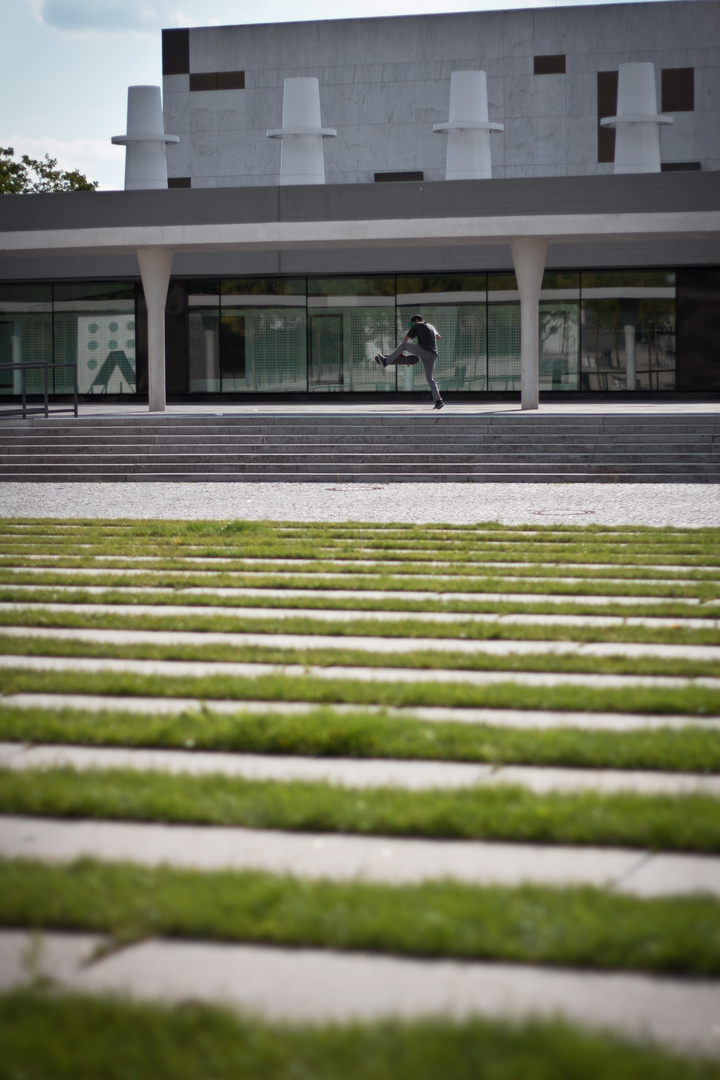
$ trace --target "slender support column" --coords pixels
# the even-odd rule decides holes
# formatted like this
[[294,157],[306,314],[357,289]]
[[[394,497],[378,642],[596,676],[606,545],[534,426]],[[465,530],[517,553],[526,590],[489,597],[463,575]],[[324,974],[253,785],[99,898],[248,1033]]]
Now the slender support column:
[[166,407],[165,352],[165,307],[172,263],[173,253],[171,249],[162,247],[137,248],[138,259],[147,308],[148,324],[148,376],[149,412],[164,412]]
[[545,263],[548,241],[541,238],[516,238],[510,242],[521,305],[521,409],[537,409],[539,404],[539,314],[538,303]]
[[626,298],[619,301],[621,320],[624,332],[625,348],[626,389],[634,391],[637,387],[636,356],[636,334],[639,318],[639,309],[640,303],[638,299]]

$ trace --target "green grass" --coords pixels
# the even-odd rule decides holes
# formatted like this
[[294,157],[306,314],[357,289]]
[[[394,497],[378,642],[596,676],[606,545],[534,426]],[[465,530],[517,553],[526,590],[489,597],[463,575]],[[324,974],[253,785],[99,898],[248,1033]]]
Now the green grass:
[[[451,591],[481,594],[485,592],[523,594],[532,602],[534,594],[549,594],[581,606],[584,596],[618,597],[618,593],[639,598],[649,597],[648,607],[653,609],[652,598],[664,598],[682,608],[682,601],[696,598],[717,604],[720,591],[717,582],[701,581],[691,584],[669,580],[659,584],[631,580],[623,581],[621,590],[613,581],[580,579],[568,582],[555,579],[508,581],[501,575],[476,574],[440,572],[426,573],[395,573],[390,565],[384,561],[380,570],[361,573],[355,567],[339,568],[336,562],[326,575],[319,571],[304,573],[291,571],[263,572],[236,571],[222,567],[213,568],[161,567],[146,568],[132,566],[121,569],[94,564],[73,576],[73,568],[59,574],[56,567],[39,567],[35,570],[0,567],[0,584],[7,586],[26,584],[38,585],[73,584],[79,587],[97,585],[108,587],[125,585],[153,587],[258,588],[311,589],[323,592],[340,589],[357,591],[378,590],[398,592],[421,591],[431,594]],[[615,604],[626,610],[627,605]]]
[[353,789],[317,782],[252,781],[219,775],[179,776],[125,769],[75,771],[67,767],[15,772],[0,769],[0,812],[50,817],[193,823],[295,831],[414,837],[631,847],[656,850],[720,852],[720,801],[707,795],[640,795],[633,793],[599,794],[593,791],[537,795],[519,786],[504,785],[471,789],[410,791],[385,787]]
[[[152,581],[148,586],[126,581],[109,585],[103,575],[95,587],[103,591],[91,593],[87,579],[75,584],[65,580],[40,583],[34,574],[28,590],[16,584],[0,584],[0,601],[14,602],[95,603],[115,604],[129,608],[138,604],[167,605],[170,611],[175,604],[200,606],[226,607],[230,613],[238,604],[263,610],[275,607],[296,608],[300,611],[335,610],[391,611],[400,612],[427,611],[497,615],[517,614],[530,615],[558,614],[615,616],[622,619],[646,616],[668,619],[685,617],[713,619],[720,618],[720,603],[688,604],[682,601],[626,605],[617,603],[595,605],[578,599],[545,601],[528,600],[512,602],[483,599],[452,599],[441,593],[417,599],[393,595],[388,597],[366,596],[361,589],[349,597],[336,597],[304,584],[302,596],[245,594],[239,589],[235,595],[225,596],[213,593],[216,583],[203,579],[202,583],[194,585]],[[279,591],[286,586],[276,582]]]
[[128,672],[31,671],[6,668],[0,670],[0,693],[5,695],[38,692],[163,697],[189,697],[207,701],[228,699],[240,702],[244,700],[309,702],[319,705],[341,704],[404,707],[435,705],[455,707],[504,708],[710,716],[720,716],[720,691],[699,686],[601,688],[565,685],[549,686],[524,686],[511,681],[477,686],[459,683],[372,682],[361,679],[332,679],[276,674],[244,678],[217,673],[206,677],[146,675]]
[[243,1017],[224,1009],[186,1002],[171,1007],[25,991],[0,997],[0,1077],[4,1080],[339,1080],[517,1080],[718,1080],[720,1064],[667,1051],[556,1022],[513,1023],[478,1019],[456,1022],[426,1018],[420,1021],[332,1025],[273,1024]]
[[321,612],[301,612],[292,616],[265,614],[259,608],[257,616],[234,613],[232,609],[214,615],[205,612],[174,614],[171,609],[149,614],[134,612],[132,603],[112,612],[75,611],[69,603],[66,610],[22,609],[2,612],[3,625],[50,628],[83,628],[190,631],[195,632],[329,634],[337,637],[352,636],[404,637],[419,639],[465,639],[478,641],[517,640],[681,644],[686,645],[702,644],[720,645],[720,630],[669,625],[661,627],[623,624],[614,626],[513,623],[464,619],[460,614],[451,622],[415,619],[411,614],[398,613],[395,619],[373,619],[372,615],[344,620],[324,619]]
[[305,880],[255,871],[198,871],[116,864],[84,859],[59,867],[28,860],[0,861],[0,925],[33,929],[79,931],[110,935],[115,946],[155,936],[260,943],[286,947],[301,946],[405,955],[545,964],[605,970],[627,970],[702,977],[720,975],[720,902],[701,897],[637,899],[587,887],[565,889],[526,885],[518,888],[476,887],[445,880],[402,886]]
[[498,764],[517,763],[578,767],[636,769],[714,773],[720,772],[720,737],[717,731],[694,728],[620,732],[571,729],[530,730],[484,724],[439,723],[360,712],[350,715],[326,708],[294,716],[273,711],[271,704],[263,715],[249,713],[232,716],[212,712],[206,707],[169,716],[150,713],[12,708],[0,702],[0,740],[31,743],[180,748],[192,747],[214,751],[315,756],[460,761]]
[[531,672],[696,678],[716,678],[720,676],[720,664],[716,661],[647,657],[622,657],[622,646],[618,644],[618,655],[611,656],[536,654],[498,656],[485,653],[457,653],[421,648],[404,652],[386,652],[358,649],[267,646],[220,643],[196,644],[148,643],[122,644],[33,637],[5,636],[0,631],[0,647],[4,655],[48,657],[90,657],[111,659],[263,664],[326,667],[344,666],[349,667],[470,672],[501,672],[516,673]]

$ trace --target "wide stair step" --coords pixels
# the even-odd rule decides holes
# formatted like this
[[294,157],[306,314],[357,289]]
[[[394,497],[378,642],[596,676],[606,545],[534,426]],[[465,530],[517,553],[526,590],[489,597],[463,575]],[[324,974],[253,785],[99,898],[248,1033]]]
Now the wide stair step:
[[4,421],[0,426],[0,480],[43,482],[140,481],[436,482],[631,482],[720,483],[720,417],[713,414],[665,414],[654,417],[630,412],[626,414],[557,417],[542,415],[417,416],[337,415],[321,420],[316,414],[224,417],[123,417]]

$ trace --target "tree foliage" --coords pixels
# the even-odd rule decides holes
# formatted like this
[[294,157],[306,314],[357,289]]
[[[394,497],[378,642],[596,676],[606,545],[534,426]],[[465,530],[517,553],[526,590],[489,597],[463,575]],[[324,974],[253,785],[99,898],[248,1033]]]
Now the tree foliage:
[[98,182],[88,180],[79,170],[65,171],[58,168],[57,161],[47,154],[40,161],[23,154],[19,161],[14,158],[14,147],[0,147],[0,194],[45,193],[49,192],[94,191],[98,186]]

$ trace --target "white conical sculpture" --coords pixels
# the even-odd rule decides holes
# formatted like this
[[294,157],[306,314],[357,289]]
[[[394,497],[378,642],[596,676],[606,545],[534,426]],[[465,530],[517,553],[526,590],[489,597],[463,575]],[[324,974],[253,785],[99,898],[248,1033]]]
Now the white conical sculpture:
[[661,172],[659,126],[673,123],[673,118],[658,114],[654,64],[647,62],[619,64],[617,116],[600,119],[601,126],[616,128],[614,174]]
[[284,79],[283,110],[282,129],[267,130],[267,137],[282,140],[280,185],[325,184],[324,162],[322,142],[323,138],[337,136],[337,130],[321,127],[319,80],[313,77],[294,77]]
[[485,71],[454,71],[451,75],[449,122],[432,125],[435,133],[448,133],[446,180],[475,179],[490,179],[491,173],[490,132],[504,131],[504,125],[488,121],[487,79]]
[[160,86],[130,86],[128,90],[127,135],[112,137],[112,144],[126,145],[125,190],[168,189],[167,166],[165,149],[166,143],[179,143],[179,136],[164,135]]

